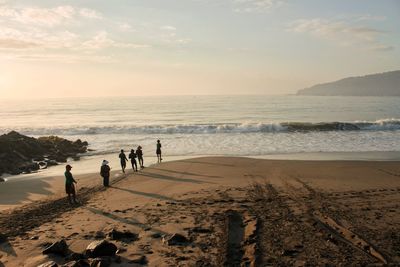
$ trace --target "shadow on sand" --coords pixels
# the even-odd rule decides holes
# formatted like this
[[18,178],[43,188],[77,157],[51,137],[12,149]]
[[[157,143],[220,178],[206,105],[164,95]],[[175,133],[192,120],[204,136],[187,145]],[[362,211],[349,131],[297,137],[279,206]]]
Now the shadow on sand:
[[194,176],[204,177],[213,178],[221,178],[221,176],[217,176],[207,175],[200,174],[187,172],[183,172],[168,170],[169,169],[155,168],[153,166],[152,170],[153,169],[166,172],[177,174],[183,175]]
[[201,181],[194,179],[183,178],[179,178],[171,176],[164,175],[156,173],[147,172],[143,172],[139,174],[142,176],[158,179],[167,180],[177,182],[184,182],[198,184],[213,184],[215,183]]
[[220,166],[231,167],[235,167],[235,165],[231,164],[225,164],[213,162],[203,161],[187,160],[183,160],[182,163],[191,163],[200,164],[211,165]]
[[27,178],[26,177],[20,178],[14,178],[6,182],[0,183],[0,205],[7,205],[20,204],[28,200],[31,194],[35,194],[47,196],[54,194],[49,190],[51,187],[50,182],[46,181],[52,178],[35,178],[31,177]]
[[[17,255],[11,244],[8,240],[6,240],[1,243],[0,244],[0,251],[1,251],[9,255],[16,256],[17,256]],[[4,266],[0,261],[0,267]]]
[[143,196],[151,198],[160,199],[158,200],[172,201],[176,201],[175,199],[165,196],[153,193],[149,193],[132,190],[118,187],[112,186],[109,187],[114,189],[128,192],[132,194]]
[[103,216],[121,223],[132,225],[140,228],[144,230],[146,230],[150,228],[154,231],[162,234],[166,235],[169,234],[161,230],[153,228],[150,226],[142,223],[136,220],[131,218],[129,219],[121,217],[111,213],[107,212],[91,207],[83,207],[86,209],[95,214]]

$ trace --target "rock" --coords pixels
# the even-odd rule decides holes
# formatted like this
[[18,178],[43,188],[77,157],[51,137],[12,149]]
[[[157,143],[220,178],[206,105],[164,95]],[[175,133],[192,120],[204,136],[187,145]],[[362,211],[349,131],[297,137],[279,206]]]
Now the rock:
[[89,244],[86,250],[85,254],[90,257],[93,258],[101,257],[106,256],[115,256],[117,250],[117,246],[116,245],[105,240],[100,240],[102,241],[95,241]]
[[61,266],[66,267],[89,267],[91,266],[87,260],[79,259],[81,260],[73,261],[69,262]]
[[138,240],[138,234],[127,231],[123,231],[123,232],[113,229],[108,233],[108,235],[111,240],[125,240],[134,241]]
[[159,233],[153,233],[152,235],[151,233],[151,238],[155,238],[156,239],[161,238],[161,234]]
[[67,261],[77,261],[85,259],[85,256],[83,254],[79,253],[76,253],[74,252],[70,254],[64,259]]
[[97,231],[95,234],[95,238],[98,239],[104,239],[106,235],[102,232],[101,231]]
[[7,240],[7,236],[5,236],[5,235],[0,233],[0,244],[6,242]]
[[190,242],[189,241],[185,236],[184,236],[180,234],[176,233],[171,236],[165,237],[163,237],[162,242],[170,246],[180,245],[184,245]]
[[194,227],[191,229],[189,230],[195,233],[209,233],[213,232],[211,230],[207,228],[204,228],[198,226]]
[[47,167],[54,166],[58,165],[57,161],[53,160],[47,160],[45,161],[47,166]]
[[38,265],[37,267],[58,267],[58,264],[56,262],[52,261],[48,261],[48,262]]
[[65,241],[66,240],[60,240],[50,245],[50,246],[43,250],[42,254],[55,254],[64,256],[66,255],[68,251],[68,247]]
[[134,264],[138,264],[143,265],[147,264],[147,260],[146,256],[142,255],[136,255],[138,256],[134,256],[129,262],[129,263]]
[[96,258],[91,261],[90,267],[107,267],[111,265],[111,258],[107,257],[104,257],[100,258]]
[[65,162],[68,157],[73,157],[79,154],[87,152],[87,142],[77,141],[73,142],[56,136],[34,138],[22,135],[14,131],[0,136],[0,175],[4,173],[15,174],[19,174],[23,172],[28,173],[45,167],[44,162],[48,167],[57,163],[53,161]]
[[5,182],[5,179],[0,177],[0,182]]

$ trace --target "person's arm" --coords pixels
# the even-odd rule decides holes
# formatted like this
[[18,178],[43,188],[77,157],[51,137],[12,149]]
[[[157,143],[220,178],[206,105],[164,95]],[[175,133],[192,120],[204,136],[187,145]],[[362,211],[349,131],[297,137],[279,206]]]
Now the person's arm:
[[68,172],[67,177],[68,175],[68,177],[73,183],[77,183],[77,182],[73,177],[72,173]]

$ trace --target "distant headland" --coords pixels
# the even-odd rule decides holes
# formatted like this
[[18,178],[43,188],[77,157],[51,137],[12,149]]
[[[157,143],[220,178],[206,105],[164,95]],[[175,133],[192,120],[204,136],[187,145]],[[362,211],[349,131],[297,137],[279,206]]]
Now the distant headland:
[[400,70],[394,71],[362,76],[345,78],[337,81],[315,85],[298,91],[297,95],[331,96],[400,96]]

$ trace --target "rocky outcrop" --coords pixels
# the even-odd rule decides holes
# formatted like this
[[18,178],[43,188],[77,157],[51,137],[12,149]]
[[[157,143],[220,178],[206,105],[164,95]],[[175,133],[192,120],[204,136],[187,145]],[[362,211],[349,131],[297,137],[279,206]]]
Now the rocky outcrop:
[[66,162],[69,157],[76,158],[79,154],[87,152],[88,143],[80,140],[71,141],[55,136],[44,137],[36,138],[25,136],[14,131],[0,136],[0,175],[4,173],[15,174],[27,173],[50,166],[55,165],[59,162]]

